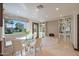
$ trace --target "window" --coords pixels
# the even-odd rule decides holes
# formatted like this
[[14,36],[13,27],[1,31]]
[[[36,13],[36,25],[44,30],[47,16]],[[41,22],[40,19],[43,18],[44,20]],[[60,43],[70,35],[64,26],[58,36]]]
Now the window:
[[25,35],[26,32],[27,24],[28,23],[18,19],[9,19],[5,18],[4,20],[5,32],[4,30],[5,34],[11,34],[20,33],[24,33]]

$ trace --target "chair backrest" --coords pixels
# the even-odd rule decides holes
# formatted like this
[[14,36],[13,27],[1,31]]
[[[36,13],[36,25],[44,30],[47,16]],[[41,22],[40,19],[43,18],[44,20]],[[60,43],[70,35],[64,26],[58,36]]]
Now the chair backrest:
[[6,45],[7,41],[11,41],[12,43],[12,40],[15,40],[15,38],[8,36],[6,36],[4,41],[3,42],[2,46],[3,44],[3,55],[9,55],[7,56],[13,55],[13,45],[7,46]]
[[22,44],[20,40],[12,40],[13,46],[13,51],[14,53],[18,51],[21,51],[22,49]]
[[6,48],[4,43],[3,46],[4,46],[3,49],[3,53],[8,53],[3,55],[15,55],[16,53],[17,52],[22,50],[22,45],[21,41],[16,39],[15,37],[11,36],[6,36],[5,40],[6,38],[6,41],[11,40],[12,41],[12,45],[7,47]]
[[41,38],[37,38],[36,40],[35,47],[36,48],[40,47],[42,39]]

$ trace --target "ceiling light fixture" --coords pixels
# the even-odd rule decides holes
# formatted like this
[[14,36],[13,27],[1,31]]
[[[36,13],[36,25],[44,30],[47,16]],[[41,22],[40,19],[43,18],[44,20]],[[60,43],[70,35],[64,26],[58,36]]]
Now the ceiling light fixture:
[[43,5],[39,5],[37,6],[36,7],[35,11],[37,12],[41,9],[45,7]]
[[60,10],[58,9],[60,8],[56,8],[56,11]]
[[42,5],[38,5],[37,8],[40,9],[44,8],[44,6]]

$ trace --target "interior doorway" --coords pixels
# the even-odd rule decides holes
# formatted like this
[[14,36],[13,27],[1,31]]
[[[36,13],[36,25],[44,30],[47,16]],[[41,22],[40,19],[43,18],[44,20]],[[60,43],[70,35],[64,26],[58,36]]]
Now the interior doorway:
[[33,38],[39,37],[39,28],[38,23],[34,23],[33,21],[32,26],[32,30]]

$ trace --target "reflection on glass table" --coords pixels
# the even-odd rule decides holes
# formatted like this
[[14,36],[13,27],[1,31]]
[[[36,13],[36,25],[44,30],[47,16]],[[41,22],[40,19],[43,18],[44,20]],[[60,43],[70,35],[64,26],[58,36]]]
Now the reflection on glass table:
[[26,45],[25,49],[26,53],[27,56],[34,55],[36,54],[34,54],[35,52],[34,48],[35,40],[36,39],[29,39],[27,40],[26,41]]
[[35,55],[34,52],[35,54],[34,45],[36,41],[37,40],[30,38],[32,37],[27,36],[29,37],[23,36],[25,37],[18,37],[15,39],[20,40],[21,40],[22,44],[23,48],[24,47],[22,55],[30,56],[31,55]]

